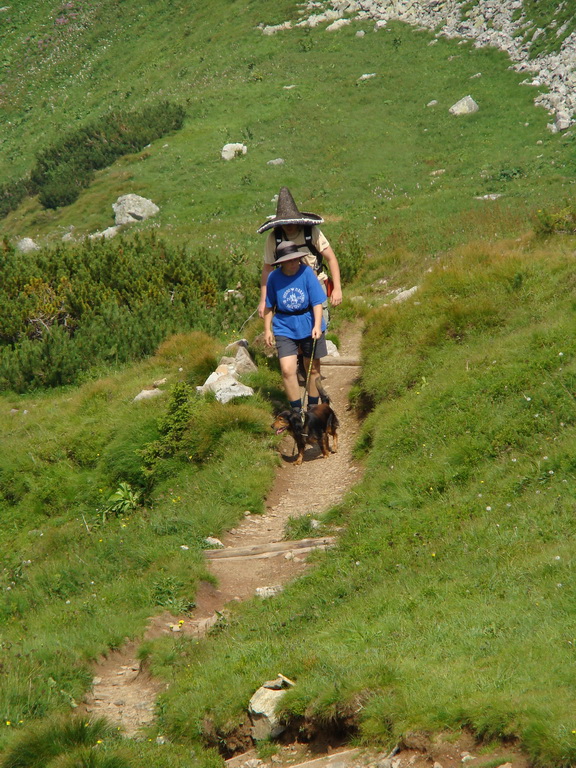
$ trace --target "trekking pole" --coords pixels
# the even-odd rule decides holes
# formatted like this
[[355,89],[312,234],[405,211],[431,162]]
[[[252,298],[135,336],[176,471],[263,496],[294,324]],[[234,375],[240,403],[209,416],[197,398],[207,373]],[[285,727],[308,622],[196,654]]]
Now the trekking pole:
[[314,339],[313,342],[311,355],[306,378],[304,390],[304,395],[302,399],[302,421],[304,421],[305,415],[305,404],[306,398],[308,391],[308,386],[311,374],[313,363],[316,345],[316,339]]

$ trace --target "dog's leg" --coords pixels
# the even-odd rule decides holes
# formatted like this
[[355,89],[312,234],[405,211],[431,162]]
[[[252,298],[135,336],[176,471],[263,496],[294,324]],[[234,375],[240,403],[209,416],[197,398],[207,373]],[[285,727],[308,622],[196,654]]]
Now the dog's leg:
[[321,448],[323,457],[326,458],[330,455],[329,447],[328,432],[324,432],[320,441],[319,441]]
[[338,449],[338,435],[336,429],[334,429],[332,433],[333,441],[332,451],[333,453],[337,453]]

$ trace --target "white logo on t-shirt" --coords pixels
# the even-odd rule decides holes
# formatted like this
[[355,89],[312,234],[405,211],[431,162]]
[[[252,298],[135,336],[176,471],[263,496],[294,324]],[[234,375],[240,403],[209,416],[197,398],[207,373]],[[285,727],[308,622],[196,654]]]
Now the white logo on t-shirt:
[[286,308],[292,311],[302,309],[306,306],[305,302],[306,298],[303,289],[291,287],[291,288],[286,289],[282,295],[282,301]]

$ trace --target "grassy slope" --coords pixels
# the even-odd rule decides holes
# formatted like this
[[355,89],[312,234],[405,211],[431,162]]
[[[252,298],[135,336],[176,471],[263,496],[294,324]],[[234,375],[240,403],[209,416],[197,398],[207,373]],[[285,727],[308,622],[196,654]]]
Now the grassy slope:
[[[378,406],[365,426],[370,479],[335,514],[349,524],[342,548],[301,584],[273,603],[248,606],[221,636],[179,658],[173,648],[157,650],[156,665],[178,681],[162,706],[164,722],[174,735],[193,740],[206,710],[224,732],[235,723],[253,688],[279,670],[300,681],[286,709],[330,724],[347,714],[359,691],[372,690],[361,726],[366,738],[391,740],[405,727],[472,727],[485,735],[517,734],[540,762],[554,766],[573,759],[570,678],[574,618],[570,598],[572,366],[571,244],[554,248],[554,255],[501,245],[505,258],[480,242],[523,233],[535,209],[562,202],[574,180],[573,140],[545,132],[546,114],[531,105],[535,90],[519,87],[502,54],[442,40],[429,48],[427,35],[400,26],[356,40],[353,27],[336,35],[298,30],[267,39],[254,29],[257,22],[279,22],[295,13],[290,2],[271,13],[265,3],[214,2],[192,14],[184,3],[97,3],[79,12],[77,33],[54,26],[61,5],[14,3],[2,50],[11,68],[3,83],[11,131],[5,131],[0,167],[7,178],[25,173],[44,140],[111,107],[172,96],[189,106],[184,130],[105,170],[72,207],[47,213],[31,200],[0,224],[6,235],[52,235],[73,223],[82,232],[110,225],[109,207],[118,194],[134,191],[153,198],[163,209],[153,224],[172,238],[210,244],[224,255],[234,249],[256,260],[261,244],[253,232],[273,207],[269,201],[282,183],[291,186],[303,208],[331,214],[326,231],[344,254],[353,230],[372,255],[358,287],[368,306],[381,300],[371,285],[380,277],[398,285],[419,281],[430,264],[447,266],[428,277],[417,304],[370,318],[362,392]],[[161,577],[180,576],[182,525],[193,539],[228,523],[249,504],[259,505],[271,466],[263,449],[262,477],[215,520],[199,517],[193,500],[212,492],[227,463],[208,467],[205,480],[186,472],[168,484],[151,517],[111,523],[103,540],[86,545],[80,512],[95,516],[101,477],[111,483],[118,455],[153,434],[161,403],[148,404],[143,422],[134,421],[127,394],[157,374],[155,362],[123,372],[122,378],[64,393],[17,400],[3,396],[4,410],[16,404],[34,414],[33,426],[6,419],[1,476],[23,489],[23,506],[2,504],[2,550],[11,552],[8,568],[33,558],[29,580],[45,611],[29,615],[31,590],[20,597],[26,619],[15,618],[6,639],[31,662],[11,667],[13,698],[2,700],[6,719],[18,722],[30,677],[44,681],[25,717],[67,704],[89,680],[84,667],[66,680],[72,665],[140,630],[151,605],[147,594],[136,602],[130,569],[146,560],[149,595]],[[482,109],[466,120],[449,117],[447,107],[470,91]],[[249,155],[231,164],[218,159],[223,143],[245,140]],[[189,594],[201,572],[200,558],[182,586],[161,582],[177,599]],[[87,572],[74,562],[82,557],[102,582],[96,609]],[[472,239],[478,243],[448,261],[440,253]],[[127,577],[115,585],[109,558],[121,559]],[[61,35],[40,58],[38,43],[48,33]],[[496,204],[472,199],[489,191],[506,194]],[[224,674],[229,694],[224,701],[212,697]],[[40,662],[35,638],[50,625]],[[243,475],[231,440],[231,472]],[[288,161],[280,170],[265,163],[279,155]],[[183,499],[184,514],[174,517],[175,495]],[[64,656],[60,650],[71,625],[75,629]],[[364,72],[377,72],[377,78],[356,84]],[[562,373],[555,370],[559,352],[566,356]],[[38,541],[28,530],[47,531]]]

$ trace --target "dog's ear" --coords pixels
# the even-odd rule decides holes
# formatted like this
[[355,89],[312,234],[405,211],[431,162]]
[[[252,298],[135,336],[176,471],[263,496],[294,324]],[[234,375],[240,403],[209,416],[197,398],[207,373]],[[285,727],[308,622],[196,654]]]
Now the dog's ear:
[[290,411],[288,418],[291,427],[294,432],[300,432],[302,429],[302,418],[300,412],[294,411]]

